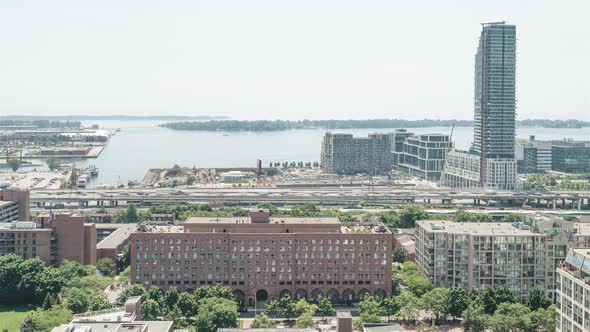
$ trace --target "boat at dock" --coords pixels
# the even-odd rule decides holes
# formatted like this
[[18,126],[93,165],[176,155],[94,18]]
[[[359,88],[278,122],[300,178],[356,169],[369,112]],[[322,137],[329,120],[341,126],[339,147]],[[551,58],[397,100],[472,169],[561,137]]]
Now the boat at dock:
[[94,177],[98,176],[99,172],[98,168],[94,165],[89,165],[88,170],[88,172],[91,177]]

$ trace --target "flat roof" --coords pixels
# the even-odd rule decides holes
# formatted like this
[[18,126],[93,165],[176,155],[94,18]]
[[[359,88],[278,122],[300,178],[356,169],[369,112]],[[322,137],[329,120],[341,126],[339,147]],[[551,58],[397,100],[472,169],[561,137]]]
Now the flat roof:
[[416,222],[419,225],[430,232],[448,233],[472,235],[504,235],[537,236],[543,236],[543,234],[535,233],[529,229],[520,229],[514,226],[510,223],[486,222],[476,222],[472,223],[466,222],[461,223],[452,221],[436,220],[421,220]]
[[[306,225],[315,224],[341,224],[337,217],[271,217],[269,223],[255,223],[256,225],[271,224],[308,224]],[[190,217],[183,223],[188,224],[250,224],[251,222],[250,217]]]
[[50,232],[53,230],[49,228],[37,228],[36,224],[33,222],[24,222],[20,221],[18,222],[8,222],[0,223],[0,230],[3,231],[9,230],[12,231],[19,231],[40,232]]
[[139,226],[138,226],[137,230],[133,233],[182,233],[185,231],[184,230],[183,226],[167,225],[155,225],[143,224]]
[[95,224],[97,229],[115,229],[131,227],[137,227],[137,224],[133,223],[93,223]]
[[317,331],[315,329],[307,328],[300,329],[296,328],[251,328],[247,329],[233,328],[221,328],[216,331],[219,332],[313,332]]
[[[136,224],[120,224],[123,226],[118,228],[97,244],[97,249],[109,249],[118,247],[129,238],[130,234],[136,230],[137,226]],[[106,229],[105,227],[101,229]]]
[[82,328],[86,327],[90,327],[92,332],[117,332],[130,331],[134,332],[143,330],[141,327],[147,326],[147,331],[152,332],[167,332],[171,329],[173,322],[171,321],[135,321],[131,322],[75,322],[62,325],[53,329],[52,332],[65,332],[69,326],[74,326],[73,332],[83,331]]
[[0,208],[6,206],[6,205],[10,205],[17,204],[17,202],[15,201],[2,200],[1,202],[0,200]]

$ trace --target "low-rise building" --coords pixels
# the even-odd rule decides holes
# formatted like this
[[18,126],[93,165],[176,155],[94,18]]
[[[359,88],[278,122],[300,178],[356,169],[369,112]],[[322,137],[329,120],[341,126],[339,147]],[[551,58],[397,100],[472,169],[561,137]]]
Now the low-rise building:
[[84,223],[84,216],[76,214],[57,214],[53,215],[43,215],[36,217],[34,222],[22,222],[0,223],[0,254],[16,254],[26,258],[39,258],[49,265],[58,264],[65,259],[88,265],[94,265],[98,259],[105,257],[116,259],[127,243],[130,235],[136,228],[137,224],[104,224]]
[[570,141],[563,140],[561,141],[552,141],[552,169],[555,171],[574,174],[579,173],[586,173],[590,172],[590,141]]
[[410,261],[415,261],[416,253],[415,233],[415,229],[398,229],[393,235],[393,247],[396,249],[400,249],[404,251],[406,255],[406,259]]
[[542,141],[536,140],[534,135],[531,135],[529,139],[516,139],[515,157],[516,155],[518,173],[522,174],[535,173],[542,173],[550,171],[552,166],[552,144],[548,141]]
[[558,332],[579,332],[590,331],[590,248],[574,248],[570,249],[564,262],[556,269],[557,277],[557,295],[556,299],[557,313],[557,320],[556,324]]
[[218,284],[231,287],[241,304],[253,305],[257,302],[271,300],[287,294],[296,299],[305,298],[311,301],[316,301],[323,296],[335,301],[356,301],[368,294],[384,297],[391,294],[391,268],[392,234],[383,225],[376,223],[358,223],[343,225],[335,218],[290,218],[284,217],[270,218],[268,211],[254,211],[251,218],[190,218],[180,226],[167,225],[161,226],[142,224],[131,236],[131,282],[149,287],[153,285],[165,289],[172,287],[187,290],[201,286]]
[[98,238],[98,242],[96,246],[96,252],[97,260],[105,257],[111,258],[116,261],[118,259],[118,255],[123,251],[126,244],[128,244],[130,234],[137,229],[137,224],[96,224],[97,234],[99,234]]
[[55,264],[57,257],[57,238],[51,229],[38,229],[34,222],[13,222],[9,223],[0,223],[0,255],[11,254],[16,254],[26,259],[38,257],[48,264]]
[[141,297],[131,297],[127,300],[122,308],[116,308],[93,312],[89,312],[75,315],[70,323],[53,328],[50,332],[147,332],[173,332],[173,321],[143,321],[141,311]]

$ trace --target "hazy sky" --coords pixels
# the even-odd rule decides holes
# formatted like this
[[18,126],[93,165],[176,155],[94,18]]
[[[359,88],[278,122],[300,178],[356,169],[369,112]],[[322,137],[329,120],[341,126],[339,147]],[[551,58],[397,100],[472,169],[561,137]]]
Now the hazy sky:
[[474,55],[482,22],[504,20],[517,26],[518,50],[517,78],[518,118],[589,119],[590,111],[590,1],[497,0],[493,1],[408,1],[237,0],[233,1],[61,0],[1,0],[0,5],[0,114],[62,115],[67,114],[169,114],[224,115],[242,119],[351,118],[448,118],[471,119],[473,111],[473,77]]

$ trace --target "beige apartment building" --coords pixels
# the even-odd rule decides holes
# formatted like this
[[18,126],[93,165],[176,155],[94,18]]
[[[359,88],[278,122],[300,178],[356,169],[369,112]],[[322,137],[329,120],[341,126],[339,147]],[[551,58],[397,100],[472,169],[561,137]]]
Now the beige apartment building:
[[506,286],[513,291],[523,296],[533,287],[545,289],[553,297],[557,284],[556,269],[566,257],[567,251],[570,247],[590,246],[590,223],[584,222],[568,221],[555,216],[543,214],[526,215],[526,222],[513,224],[505,223],[457,223],[449,221],[418,221],[416,231],[416,261],[424,273],[438,286],[460,286],[470,289],[482,289],[488,286]]
[[438,287],[460,286],[466,289],[482,290],[487,286],[506,286],[518,296],[525,296],[531,288],[547,289],[546,274],[546,235],[535,233],[528,229],[521,229],[506,223],[457,223],[450,221],[434,221],[424,220],[416,222],[416,262],[424,274]]
[[219,284],[231,287],[242,305],[254,305],[256,301],[272,300],[288,294],[297,299],[304,298],[314,301],[323,296],[335,301],[356,301],[368,294],[384,297],[391,294],[391,267],[392,233],[379,223],[359,223],[352,225],[341,224],[337,218],[270,218],[267,210],[254,211],[250,218],[190,218],[181,226],[162,226],[143,224],[130,237],[132,282],[148,287],[154,285],[164,289],[172,287],[189,290],[205,285]]
[[557,294],[556,298],[557,312],[557,332],[581,332],[590,331],[590,248],[580,248],[570,249],[564,262],[556,269],[557,275]]

